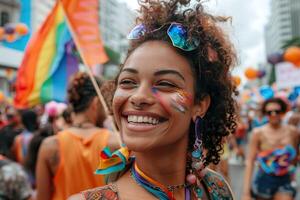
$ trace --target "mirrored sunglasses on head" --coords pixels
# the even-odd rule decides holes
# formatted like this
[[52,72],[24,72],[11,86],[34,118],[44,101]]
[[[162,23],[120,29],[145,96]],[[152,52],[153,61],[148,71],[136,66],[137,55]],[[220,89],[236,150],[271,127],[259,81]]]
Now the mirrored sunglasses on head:
[[[171,23],[167,31],[167,33],[169,37],[172,42],[173,46],[181,49],[185,51],[192,51],[196,49],[199,45],[200,41],[199,40],[194,38],[193,37],[191,41],[188,40],[188,33],[186,29],[183,25],[179,23],[175,22]],[[127,39],[131,40],[140,39],[147,32],[146,27],[142,24],[138,24],[140,25],[135,26],[128,35]],[[150,32],[153,33],[161,29],[163,26],[159,28],[152,31]]]

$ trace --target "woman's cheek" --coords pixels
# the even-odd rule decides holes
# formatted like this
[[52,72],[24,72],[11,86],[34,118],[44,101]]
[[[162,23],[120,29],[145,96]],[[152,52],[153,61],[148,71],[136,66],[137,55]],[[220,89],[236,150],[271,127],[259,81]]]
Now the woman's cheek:
[[120,114],[121,110],[120,112],[121,107],[125,104],[128,99],[130,95],[130,93],[129,92],[122,89],[117,89],[115,92],[113,99],[113,105],[112,103],[113,111],[114,115],[116,120],[119,121],[121,113]]

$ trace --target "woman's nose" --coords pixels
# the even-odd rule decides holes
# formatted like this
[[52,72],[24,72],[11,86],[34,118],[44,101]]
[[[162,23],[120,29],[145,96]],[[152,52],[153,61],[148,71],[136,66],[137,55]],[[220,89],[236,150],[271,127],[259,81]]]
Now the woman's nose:
[[138,109],[140,110],[145,108],[145,107],[153,105],[155,102],[155,98],[152,92],[152,87],[147,84],[141,84],[140,86],[130,98],[130,103],[135,107],[133,108]]

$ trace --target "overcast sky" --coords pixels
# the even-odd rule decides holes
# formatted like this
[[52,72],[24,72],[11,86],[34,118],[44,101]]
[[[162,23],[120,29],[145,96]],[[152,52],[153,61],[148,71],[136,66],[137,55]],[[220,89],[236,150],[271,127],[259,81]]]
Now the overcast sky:
[[[249,1],[243,0],[210,0],[204,4],[209,10],[219,15],[224,15],[232,17],[232,25],[228,25],[225,30],[228,31],[231,38],[234,43],[237,50],[240,62],[240,66],[236,69],[234,73],[241,74],[244,68],[251,66],[257,67],[258,63],[265,61],[264,32],[264,27],[268,20],[270,12],[270,0],[253,0]],[[137,4],[136,0],[120,0],[125,2],[133,9],[137,8]]]

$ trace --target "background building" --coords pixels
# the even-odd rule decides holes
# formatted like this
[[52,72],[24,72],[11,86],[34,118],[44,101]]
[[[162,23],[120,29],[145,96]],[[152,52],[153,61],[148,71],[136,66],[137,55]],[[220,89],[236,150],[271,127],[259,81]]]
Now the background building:
[[[16,73],[16,71],[21,60],[23,56],[23,53],[13,48],[8,47],[5,42],[0,42],[0,91],[7,95],[10,93],[9,83],[10,81]],[[20,8],[19,1],[17,0],[0,0],[0,27],[3,27],[11,23],[17,23],[19,20],[20,12]]]
[[16,22],[18,21],[19,17],[19,4],[17,0],[0,0],[0,26],[3,26],[9,23]]
[[31,6],[32,8],[32,14],[31,12],[32,18],[32,28],[33,32],[37,30],[46,18],[47,16],[50,12],[53,7],[54,7],[56,0],[32,0]]
[[122,52],[128,45],[126,37],[133,25],[135,15],[134,15],[133,11],[128,8],[126,3],[121,3],[115,0],[107,0],[101,1],[100,12],[100,28],[105,45],[118,52]]
[[265,34],[266,54],[268,55],[272,53],[277,52],[281,50],[283,45],[289,40],[296,37],[300,37],[300,0],[271,0],[271,15],[268,23],[265,28]]
[[106,0],[101,2],[100,7],[100,29],[104,43],[105,47],[107,53],[110,58],[110,62],[104,65],[104,75],[108,78],[112,78],[116,75],[119,70],[119,63],[123,61],[125,57],[128,47],[128,40],[125,38],[133,26],[134,22],[135,14],[133,11],[128,8],[126,3],[113,0]]

